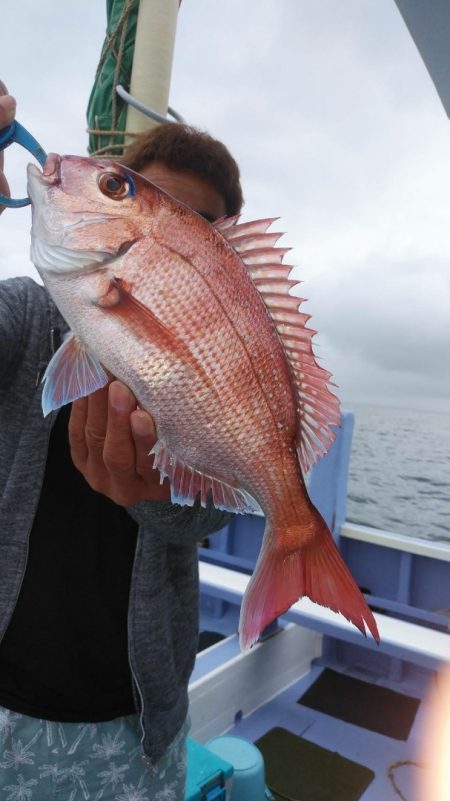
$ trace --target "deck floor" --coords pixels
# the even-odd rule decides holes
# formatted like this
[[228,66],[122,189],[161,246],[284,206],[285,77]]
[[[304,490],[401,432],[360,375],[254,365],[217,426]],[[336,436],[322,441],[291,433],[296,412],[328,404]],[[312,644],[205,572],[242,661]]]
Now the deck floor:
[[[308,740],[369,768],[375,773],[375,778],[361,796],[361,801],[399,801],[400,797],[388,776],[389,767],[399,761],[420,761],[420,747],[425,700],[420,706],[407,741],[402,741],[381,735],[303,706],[297,702],[299,698],[318,677],[324,665],[312,666],[311,672],[286,690],[247,717],[238,721],[228,733],[238,735],[254,741],[274,726],[281,726]],[[423,697],[426,693],[426,688],[432,678],[427,672],[412,670],[409,675],[407,667],[401,683],[384,679],[376,681],[391,689],[417,697]],[[398,788],[406,801],[418,801],[417,794],[418,771],[422,768],[406,764],[395,769],[394,775]],[[336,669],[367,681],[371,678],[365,671],[345,670],[342,665],[328,665]]]

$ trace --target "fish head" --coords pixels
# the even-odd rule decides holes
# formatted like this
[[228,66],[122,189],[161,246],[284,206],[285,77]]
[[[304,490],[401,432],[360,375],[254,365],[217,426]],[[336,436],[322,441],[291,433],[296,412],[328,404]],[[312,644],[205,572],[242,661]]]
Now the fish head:
[[119,258],[138,240],[144,235],[151,224],[152,215],[161,203],[161,191],[147,180],[131,170],[111,161],[50,154],[42,171],[34,164],[28,165],[28,191],[32,205],[31,258],[44,280],[47,274],[57,275],[76,274],[101,268]]

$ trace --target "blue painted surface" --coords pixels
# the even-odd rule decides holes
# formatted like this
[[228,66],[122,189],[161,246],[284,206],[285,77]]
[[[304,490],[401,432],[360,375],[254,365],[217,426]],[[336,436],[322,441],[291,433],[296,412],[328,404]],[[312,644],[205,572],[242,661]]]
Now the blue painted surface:
[[391,600],[409,604],[412,607],[427,610],[431,612],[446,609],[450,604],[450,562],[440,560],[383,547],[362,541],[342,539],[341,550],[348,565],[358,584],[369,590],[371,594]]
[[346,518],[348,473],[351,453],[351,447],[354,425],[354,417],[352,413],[346,411],[342,413],[340,428],[334,428],[336,439],[329,451],[310,471],[308,486],[308,493],[313,503],[320,512],[336,539],[338,539],[340,529]]

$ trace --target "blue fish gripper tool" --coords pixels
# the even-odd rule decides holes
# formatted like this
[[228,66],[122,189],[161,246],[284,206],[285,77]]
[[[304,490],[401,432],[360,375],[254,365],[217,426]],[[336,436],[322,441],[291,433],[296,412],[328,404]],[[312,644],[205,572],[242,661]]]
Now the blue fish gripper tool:
[[[0,151],[4,150],[8,146],[15,143],[18,144],[30,152],[37,160],[42,167],[43,167],[47,158],[47,154],[33,136],[19,122],[15,121],[11,125],[0,130]],[[0,193],[0,204],[9,207],[22,207],[27,205],[31,202],[29,197],[15,199]]]

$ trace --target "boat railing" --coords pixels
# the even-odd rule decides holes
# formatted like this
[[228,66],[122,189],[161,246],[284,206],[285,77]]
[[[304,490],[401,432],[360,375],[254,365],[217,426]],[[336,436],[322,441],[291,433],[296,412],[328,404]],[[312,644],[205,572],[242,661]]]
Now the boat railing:
[[[374,615],[379,629],[381,640],[378,646],[371,637],[363,637],[342,615],[338,615],[328,609],[313,603],[308,598],[303,598],[284,614],[281,620],[282,626],[291,622],[354,646],[363,646],[374,654],[381,654],[412,662],[423,667],[435,669],[443,662],[450,660],[450,636],[448,632],[440,631],[375,611]],[[231,569],[201,562],[200,567],[200,579],[202,592],[208,596],[233,607],[238,611],[249,580],[249,576]]]
[[[328,524],[346,562],[375,614],[380,616],[380,628],[384,631],[383,650],[387,654],[413,659],[427,665],[440,661],[446,653],[450,660],[450,547],[445,543],[411,537],[349,522],[346,518],[347,483],[354,419],[351,413],[345,411],[331,451],[311,471],[308,484],[310,497]],[[265,519],[254,515],[237,515],[225,529],[209,538],[200,549],[203,609],[212,619],[219,620],[237,614],[236,605],[240,603],[241,592],[253,570],[260,549]],[[371,640],[362,638],[345,620],[303,598],[283,618],[317,629],[332,638],[372,646]],[[230,588],[225,587],[227,581],[231,582]]]
[[345,521],[340,530],[340,536],[350,539],[372,543],[376,545],[444,561],[450,562],[450,543],[424,539],[401,534],[377,528]]

